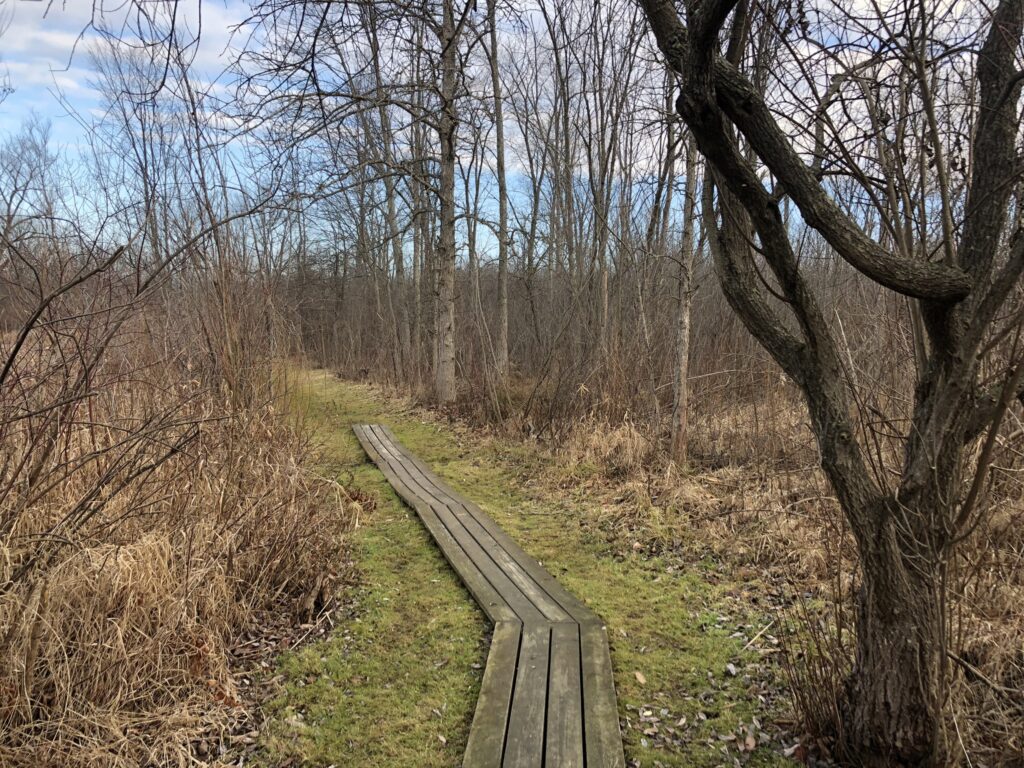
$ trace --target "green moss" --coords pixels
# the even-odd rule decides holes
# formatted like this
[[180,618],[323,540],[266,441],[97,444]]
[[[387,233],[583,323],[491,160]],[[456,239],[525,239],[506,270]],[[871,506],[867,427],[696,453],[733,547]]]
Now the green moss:
[[482,438],[457,427],[440,424],[402,401],[386,400],[368,386],[343,382],[316,372],[294,398],[318,429],[324,467],[378,500],[352,539],[360,579],[353,618],[340,624],[330,639],[286,656],[282,661],[283,693],[270,705],[264,759],[273,766],[292,756],[309,765],[387,765],[395,768],[458,765],[465,745],[486,652],[487,623],[418,522],[365,457],[350,429],[350,423],[383,422],[455,488],[474,500],[533,555],[608,622],[628,763],[644,766],[732,766],[734,757],[757,767],[791,764],[766,745],[748,753],[735,747],[744,740],[743,726],[772,716],[757,701],[764,681],[757,654],[743,650],[746,638],[736,628],[765,620],[737,603],[734,584],[712,584],[703,562],[685,570],[596,536],[596,527],[581,524],[597,512],[585,500],[545,479],[541,455],[531,447]]

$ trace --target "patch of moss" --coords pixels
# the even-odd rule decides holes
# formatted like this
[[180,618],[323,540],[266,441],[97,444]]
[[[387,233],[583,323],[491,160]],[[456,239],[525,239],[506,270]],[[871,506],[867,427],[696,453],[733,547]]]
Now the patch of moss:
[[415,516],[402,503],[364,455],[350,428],[351,423],[378,419],[380,406],[367,388],[343,385],[324,374],[311,375],[293,395],[294,404],[305,411],[317,434],[324,469],[376,498],[351,541],[359,574],[351,620],[342,621],[329,639],[284,656],[279,669],[283,690],[269,705],[261,761],[268,766],[283,764],[290,758],[303,765],[453,766],[460,762],[480,683],[480,669],[486,655],[486,622]]
[[[731,596],[737,585],[708,579],[705,562],[688,568],[632,550],[628,542],[606,541],[584,522],[600,511],[543,474],[539,452],[526,445],[484,438],[452,425],[442,424],[403,401],[386,399],[369,386],[344,382],[321,372],[310,374],[295,398],[318,429],[324,467],[378,499],[352,540],[360,577],[354,619],[340,624],[330,639],[286,656],[281,665],[283,692],[270,706],[264,757],[271,766],[291,757],[310,765],[386,765],[394,768],[459,765],[466,741],[486,652],[486,622],[415,516],[401,502],[365,456],[351,432],[350,423],[383,422],[455,488],[474,500],[526,549],[608,622],[627,760],[630,765],[707,767],[742,763],[757,766],[792,765],[771,745],[760,745],[753,721],[770,719],[775,714],[758,699],[764,686],[777,684],[755,653],[744,649],[747,634],[765,619]],[[758,744],[751,751],[744,742],[748,727]]]

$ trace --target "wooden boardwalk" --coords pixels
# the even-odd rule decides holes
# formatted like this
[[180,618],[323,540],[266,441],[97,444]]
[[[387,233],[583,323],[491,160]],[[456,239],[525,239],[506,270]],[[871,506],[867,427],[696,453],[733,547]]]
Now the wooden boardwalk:
[[365,450],[405,502],[413,507],[449,562],[495,626],[463,764],[464,768],[621,768],[625,766],[606,630],[602,621],[558,583],[554,577],[510,539],[481,509],[454,491],[397,441],[389,429],[379,425],[361,425],[352,427]]

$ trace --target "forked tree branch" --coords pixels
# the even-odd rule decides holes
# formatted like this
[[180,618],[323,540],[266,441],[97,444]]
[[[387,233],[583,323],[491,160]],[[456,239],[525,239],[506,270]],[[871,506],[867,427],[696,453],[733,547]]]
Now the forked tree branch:
[[802,376],[802,343],[785,325],[771,306],[763,291],[750,255],[750,246],[740,230],[741,222],[747,218],[738,202],[730,203],[731,194],[718,184],[722,223],[716,220],[712,181],[705,177],[701,206],[711,252],[720,283],[727,300],[737,313],[744,325],[772,355],[787,374],[796,381]]
[[[717,103],[797,205],[804,220],[821,234],[844,260],[878,283],[904,295],[941,302],[956,302],[967,296],[972,285],[969,276],[957,267],[903,258],[884,248],[866,235],[854,221],[838,207],[818,181],[813,170],[801,158],[774,119],[764,100],[751,83],[738,69],[715,54],[710,78]],[[687,29],[679,18],[672,0],[641,0],[660,49],[674,70],[683,76],[684,89],[702,86],[691,79],[694,56]],[[739,183],[726,177],[735,192],[740,193]]]

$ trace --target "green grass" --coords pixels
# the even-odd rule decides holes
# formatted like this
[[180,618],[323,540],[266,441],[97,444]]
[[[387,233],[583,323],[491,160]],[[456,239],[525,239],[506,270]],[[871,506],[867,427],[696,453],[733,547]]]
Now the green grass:
[[351,539],[359,575],[353,618],[341,621],[330,639],[286,655],[281,662],[282,694],[269,705],[263,760],[271,766],[294,760],[304,765],[378,765],[399,768],[460,765],[485,660],[487,624],[412,512],[404,506],[362,452],[348,425],[360,422],[383,422],[455,488],[474,500],[525,548],[608,622],[628,764],[644,766],[731,766],[735,757],[752,766],[791,765],[772,747],[738,750],[755,716],[764,723],[774,714],[757,701],[762,686],[777,683],[756,653],[743,651],[746,639],[764,619],[732,598],[736,585],[709,581],[705,562],[686,568],[606,541],[584,522],[596,512],[544,479],[544,456],[529,446],[482,438],[466,430],[442,424],[400,401],[385,399],[369,386],[342,382],[319,372],[310,375],[301,396],[323,444],[322,468],[378,500]]

